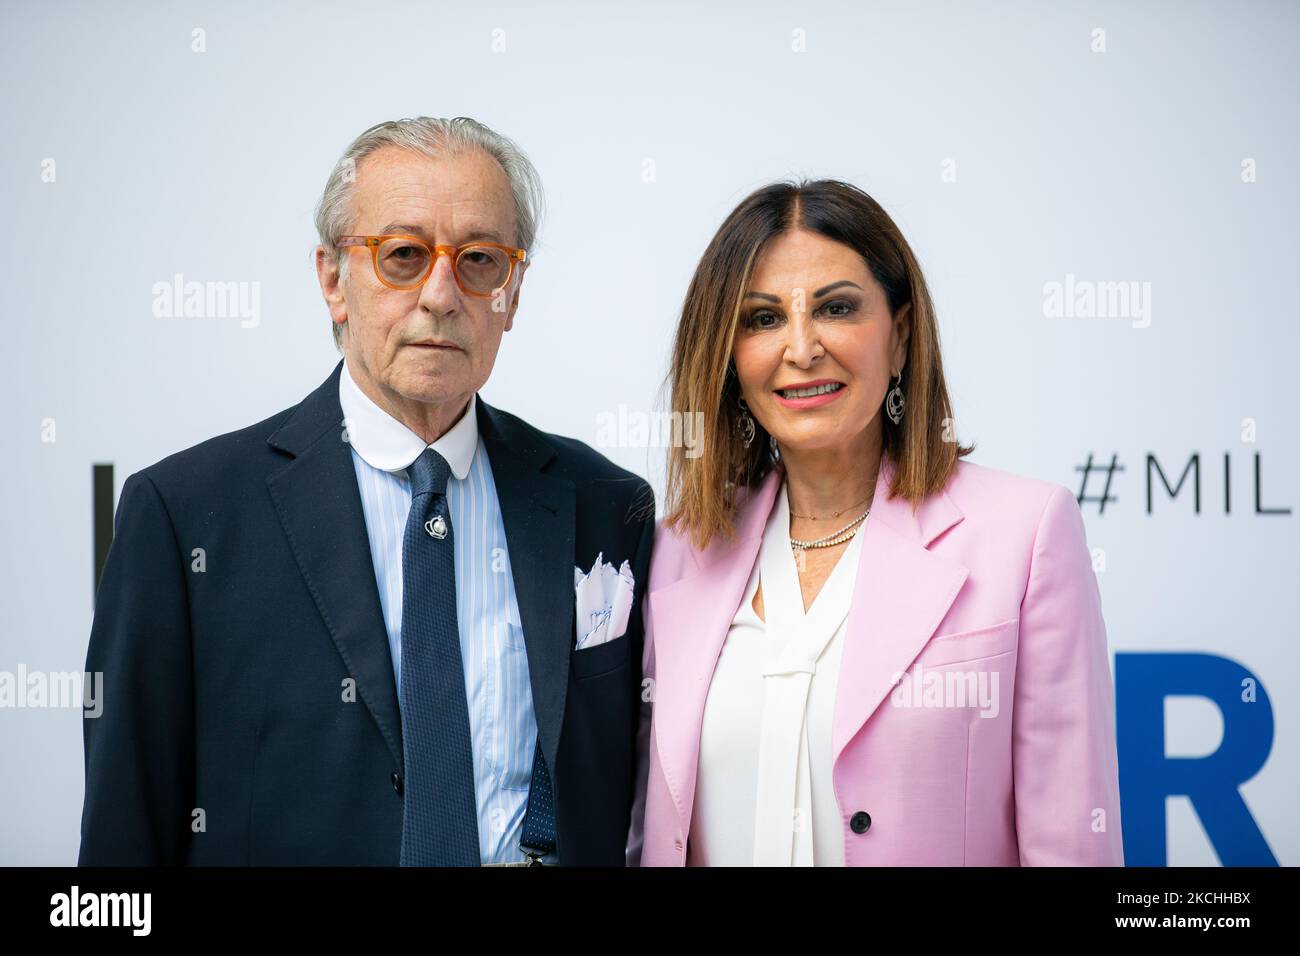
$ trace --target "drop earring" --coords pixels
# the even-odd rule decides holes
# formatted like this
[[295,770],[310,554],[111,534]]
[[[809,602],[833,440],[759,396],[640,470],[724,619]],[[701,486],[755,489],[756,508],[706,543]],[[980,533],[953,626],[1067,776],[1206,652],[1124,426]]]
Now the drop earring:
[[901,370],[896,374],[897,379],[886,398],[886,410],[889,417],[895,425],[900,424],[905,411],[905,398],[901,387]]
[[740,410],[737,429],[738,434],[746,450],[750,447],[756,435],[756,428],[754,420],[743,397],[740,397],[738,402]]

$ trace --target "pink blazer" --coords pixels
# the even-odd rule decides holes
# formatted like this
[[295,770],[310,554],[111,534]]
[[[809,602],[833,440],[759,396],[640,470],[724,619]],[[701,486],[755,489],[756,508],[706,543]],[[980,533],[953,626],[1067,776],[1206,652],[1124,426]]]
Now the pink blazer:
[[[833,775],[847,865],[1123,865],[1112,687],[1104,620],[1080,510],[1068,488],[961,461],[945,491],[925,499],[914,516],[906,499],[886,500],[895,464],[886,455],[865,532],[836,695],[832,733]],[[645,605],[645,674],[653,681],[640,864],[650,866],[684,866],[695,790],[702,717],[712,673],[752,570],[779,483],[775,472],[741,501],[734,539],[715,539],[704,553],[661,526],[656,537]],[[998,706],[923,707],[925,687],[958,683],[981,673]]]

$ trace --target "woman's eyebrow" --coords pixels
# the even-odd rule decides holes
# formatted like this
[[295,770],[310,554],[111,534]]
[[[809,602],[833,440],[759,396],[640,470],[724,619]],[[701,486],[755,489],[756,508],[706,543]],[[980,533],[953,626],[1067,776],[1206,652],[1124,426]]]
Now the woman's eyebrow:
[[[819,298],[836,289],[847,286],[863,291],[858,284],[850,280],[845,279],[834,282],[820,288],[813,293],[813,298]],[[763,299],[777,304],[781,302],[781,297],[757,291],[749,291],[745,296]]]
[[848,286],[855,288],[862,292],[861,287],[856,283],[849,280],[839,280],[823,287],[814,292],[814,298],[819,298],[831,291],[841,287]]

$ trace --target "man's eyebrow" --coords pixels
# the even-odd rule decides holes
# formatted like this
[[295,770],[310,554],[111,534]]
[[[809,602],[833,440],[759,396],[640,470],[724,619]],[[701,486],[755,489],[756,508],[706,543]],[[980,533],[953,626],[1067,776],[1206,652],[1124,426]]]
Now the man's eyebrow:
[[385,234],[404,233],[423,236],[424,232],[421,227],[403,223],[390,223],[380,228],[380,234]]
[[[427,237],[426,231],[420,226],[404,223],[390,223],[382,227],[381,234],[404,233],[418,236],[423,238]],[[473,232],[463,238],[461,243],[479,241],[488,241],[506,244],[496,232],[489,229],[481,229]]]

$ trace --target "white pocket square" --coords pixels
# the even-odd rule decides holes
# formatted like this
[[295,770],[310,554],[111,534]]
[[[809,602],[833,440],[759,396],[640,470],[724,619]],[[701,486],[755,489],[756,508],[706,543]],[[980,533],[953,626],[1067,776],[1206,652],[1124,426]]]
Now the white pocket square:
[[575,589],[577,634],[575,648],[579,650],[601,644],[622,636],[625,632],[630,614],[633,595],[634,581],[628,561],[624,560],[617,570],[610,564],[603,562],[603,551],[597,557],[591,571],[587,574],[575,566]]

